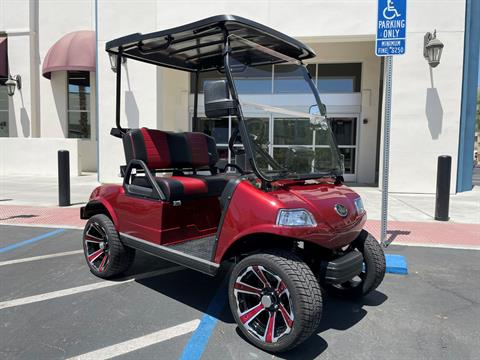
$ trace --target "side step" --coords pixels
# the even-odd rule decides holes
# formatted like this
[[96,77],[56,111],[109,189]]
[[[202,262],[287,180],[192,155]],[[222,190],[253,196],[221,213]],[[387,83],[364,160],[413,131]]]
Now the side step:
[[[205,259],[174,249],[173,246],[166,246],[158,245],[124,233],[120,233],[120,239],[125,245],[151,254],[161,258],[206,274],[212,276],[216,275],[220,265]],[[200,243],[205,243],[201,240],[214,240],[214,236],[202,239],[190,240],[189,243],[199,242]]]

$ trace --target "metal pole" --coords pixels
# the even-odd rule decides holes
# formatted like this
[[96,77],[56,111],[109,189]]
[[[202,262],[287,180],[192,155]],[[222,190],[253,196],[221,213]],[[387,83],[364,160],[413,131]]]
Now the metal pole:
[[70,186],[69,155],[69,151],[65,150],[58,150],[58,184],[59,194],[59,206],[70,206]]
[[120,118],[121,96],[121,82],[122,60],[122,55],[123,51],[122,48],[120,48],[117,55],[116,62],[116,103],[115,107],[116,125],[117,129],[122,130],[123,130],[120,123]]
[[385,247],[388,246],[387,239],[388,200],[389,164],[390,142],[391,109],[392,97],[392,77],[393,57],[388,55],[385,59],[385,111],[384,115],[383,152],[383,165],[382,188],[381,220],[381,242]]
[[452,157],[445,155],[438,157],[437,168],[436,200],[435,209],[435,220],[442,221],[449,221],[449,205],[450,187],[451,169],[451,165]]

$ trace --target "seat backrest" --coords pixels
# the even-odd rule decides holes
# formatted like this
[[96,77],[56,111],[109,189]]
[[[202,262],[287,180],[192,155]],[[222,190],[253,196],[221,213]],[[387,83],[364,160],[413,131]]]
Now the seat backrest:
[[215,140],[211,137],[203,133],[193,132],[176,133],[144,128],[139,129],[132,129],[127,132],[123,138],[123,143],[127,165],[131,159],[143,160],[149,169],[174,169],[212,167],[218,162],[218,155]]

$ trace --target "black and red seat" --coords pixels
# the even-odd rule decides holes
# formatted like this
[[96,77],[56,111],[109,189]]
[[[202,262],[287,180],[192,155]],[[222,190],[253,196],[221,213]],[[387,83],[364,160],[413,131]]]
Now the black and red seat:
[[[195,171],[202,170],[209,170],[213,173],[218,159],[218,155],[215,140],[211,137],[203,133],[193,132],[176,133],[150,129],[143,128],[129,130],[123,138],[123,142],[127,164],[133,159],[142,160],[153,173],[159,170],[168,170],[178,174],[166,177],[154,177],[167,201],[176,201],[208,196],[220,196],[229,178],[225,174],[207,175],[183,175],[183,170]],[[149,183],[145,177],[136,176],[132,180],[133,185],[148,187]]]

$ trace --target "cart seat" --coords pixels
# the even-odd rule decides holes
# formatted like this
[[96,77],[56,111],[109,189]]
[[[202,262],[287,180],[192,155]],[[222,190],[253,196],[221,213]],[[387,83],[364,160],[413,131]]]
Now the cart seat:
[[[159,170],[183,170],[212,169],[218,160],[218,155],[215,140],[206,134],[193,132],[175,133],[143,128],[130,130],[123,138],[125,154],[127,163],[133,159],[142,160],[152,172]],[[167,177],[154,177],[165,196],[167,201],[186,200],[206,196],[219,197],[231,176],[226,174],[206,175],[178,175]],[[148,187],[148,182],[143,176],[137,176],[132,179],[133,185]]]
[[186,132],[180,133],[168,132],[145,128],[139,129],[132,129],[127,132],[123,138],[123,142],[126,160],[127,165],[133,159],[142,160],[147,166],[151,170],[184,169],[195,169],[210,168],[214,166],[218,160],[218,155],[215,141],[212,137],[200,132]]

